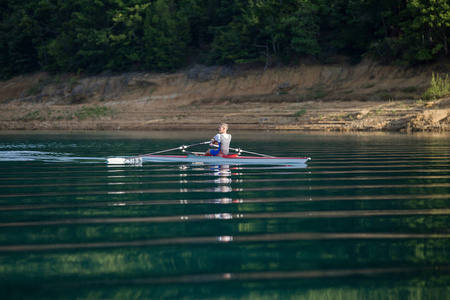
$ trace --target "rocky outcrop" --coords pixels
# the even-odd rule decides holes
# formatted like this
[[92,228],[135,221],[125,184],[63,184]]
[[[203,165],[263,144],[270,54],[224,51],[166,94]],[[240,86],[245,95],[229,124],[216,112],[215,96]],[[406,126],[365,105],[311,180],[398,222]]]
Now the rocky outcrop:
[[407,130],[410,131],[450,131],[450,109],[434,110],[427,110],[414,116],[407,124]]

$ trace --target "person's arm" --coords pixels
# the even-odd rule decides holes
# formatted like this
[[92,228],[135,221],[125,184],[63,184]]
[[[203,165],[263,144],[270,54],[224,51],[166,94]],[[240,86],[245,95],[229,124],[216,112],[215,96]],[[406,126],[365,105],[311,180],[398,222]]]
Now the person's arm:
[[215,135],[217,136],[213,136],[215,137],[211,139],[211,141],[210,145],[212,146],[213,145],[218,145],[219,143],[218,139],[217,141],[218,135]]

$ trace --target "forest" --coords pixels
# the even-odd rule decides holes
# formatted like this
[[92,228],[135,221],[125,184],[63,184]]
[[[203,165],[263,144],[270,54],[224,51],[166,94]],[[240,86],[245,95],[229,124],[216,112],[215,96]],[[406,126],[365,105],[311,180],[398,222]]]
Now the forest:
[[72,72],[98,74],[107,71],[117,72],[134,71],[164,72],[176,71],[192,63],[212,65],[260,64],[266,67],[292,65],[306,59],[323,63],[331,63],[335,57],[344,56],[355,62],[369,55],[383,63],[409,66],[433,61],[449,55],[448,40],[450,33],[450,1],[446,0],[75,0],[0,0],[0,79],[6,79],[17,75],[40,71],[53,72]]

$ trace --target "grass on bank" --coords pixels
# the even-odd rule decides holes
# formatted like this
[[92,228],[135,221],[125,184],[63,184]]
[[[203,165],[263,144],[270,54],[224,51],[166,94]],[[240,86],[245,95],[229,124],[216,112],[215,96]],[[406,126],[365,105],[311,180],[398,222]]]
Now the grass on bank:
[[299,111],[298,110],[295,114],[294,112],[294,117],[297,119],[306,114],[308,112],[304,109],[303,109]]
[[444,78],[437,74],[432,73],[432,78],[430,83],[430,87],[424,92],[423,97],[426,100],[435,100],[443,97],[450,94],[450,80],[448,76],[448,73]]
[[74,115],[80,120],[91,119],[98,119],[102,117],[111,116],[115,114],[114,110],[105,106],[96,105],[92,106],[84,106],[76,111]]
[[116,115],[117,112],[113,109],[105,106],[97,105],[92,106],[84,106],[78,109],[74,112],[62,111],[56,111],[51,109],[47,109],[40,111],[36,110],[28,113],[24,116],[18,119],[22,121],[38,121],[61,120],[70,120],[77,119],[81,121],[89,119],[99,119],[103,117],[108,117]]

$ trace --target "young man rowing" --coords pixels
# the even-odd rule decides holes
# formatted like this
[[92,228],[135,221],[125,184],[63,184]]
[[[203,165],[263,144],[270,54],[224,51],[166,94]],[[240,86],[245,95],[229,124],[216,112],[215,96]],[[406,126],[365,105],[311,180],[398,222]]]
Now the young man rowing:
[[211,141],[210,146],[217,145],[218,145],[218,149],[210,149],[203,155],[208,156],[224,156],[228,155],[229,151],[229,148],[231,140],[231,135],[227,133],[228,128],[228,124],[224,123],[220,123],[218,129],[219,133],[216,135],[214,137]]

